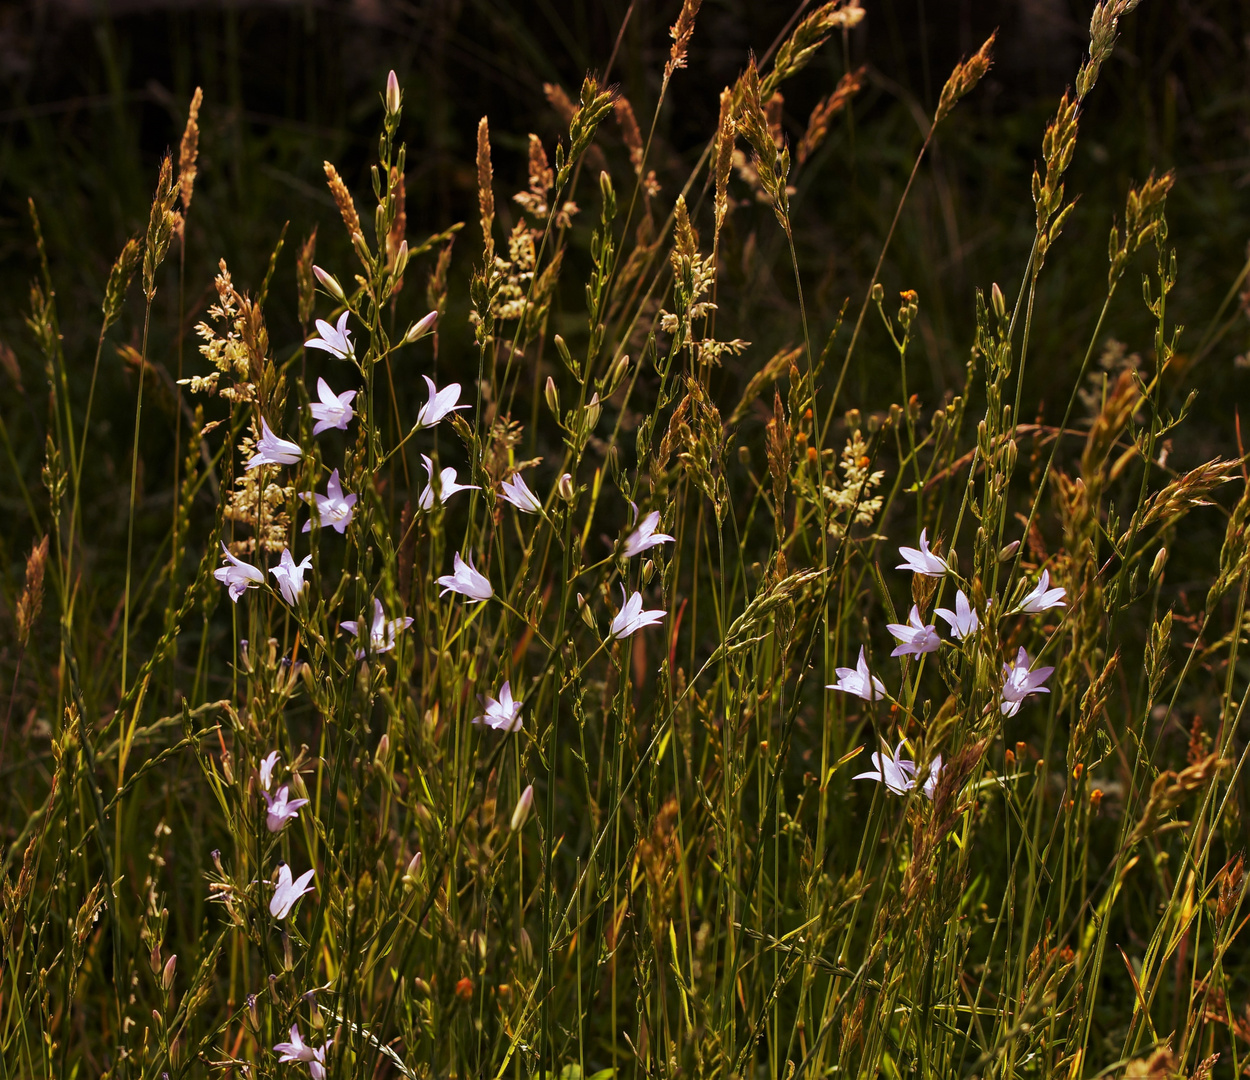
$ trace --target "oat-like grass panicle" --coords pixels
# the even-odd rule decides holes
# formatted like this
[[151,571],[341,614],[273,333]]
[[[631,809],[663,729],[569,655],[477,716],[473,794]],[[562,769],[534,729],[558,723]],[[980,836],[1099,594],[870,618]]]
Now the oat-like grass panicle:
[[992,63],[992,52],[997,33],[995,30],[972,57],[956,65],[943,88],[934,117],[934,124],[940,123],[951,112],[958,101],[975,87],[988,71]]
[[701,6],[702,0],[684,0],[682,8],[677,19],[671,27],[669,32],[673,42],[670,51],[670,56],[664,71],[663,82],[666,86],[675,70],[685,67],[689,44],[693,34],[696,17]]
[[727,86],[721,93],[718,125],[716,137],[714,167],[715,191],[715,232],[718,237],[728,210],[728,184],[732,167],[736,128],[733,109],[734,93]]
[[143,282],[145,295],[150,303],[155,295],[156,289],[155,274],[166,257],[176,224],[176,216],[172,206],[178,194],[178,187],[173,178],[171,157],[166,155],[161,164],[157,188],[150,211],[149,223],[145,239],[143,267]]
[[360,220],[351,195],[336,168],[330,161],[323,161],[323,168],[330,190],[345,226],[355,245],[357,236],[363,238]]
[[197,87],[192,97],[186,125],[180,146],[178,179],[182,211],[185,216],[191,203],[197,171],[199,137],[198,116],[203,97],[202,88]]
[[113,325],[120,316],[125,299],[126,292],[140,263],[143,253],[143,243],[136,238],[131,238],[126,244],[111,269],[107,282],[102,306],[103,318],[103,332]]
[[806,130],[797,149],[797,159],[800,166],[816,151],[827,136],[832,119],[848,106],[853,97],[857,94],[864,84],[866,67],[862,66],[852,72],[848,72],[843,75],[834,91],[818,103],[811,112]]
[[313,316],[315,305],[315,281],[313,271],[316,246],[317,228],[314,224],[313,229],[300,248],[296,258],[296,274],[298,305],[298,319],[305,330],[302,335],[306,337],[306,329]]
[[570,123],[576,110],[576,106],[567,93],[559,84],[551,83],[543,83],[544,94],[548,102],[557,113],[563,123]]
[[39,543],[34,545],[26,563],[25,585],[17,604],[16,615],[19,648],[24,650],[28,644],[32,628],[41,610],[44,596],[44,574],[50,540],[46,534]]
[[495,213],[493,189],[493,172],[488,119],[484,116],[480,119],[477,131],[477,146],[476,157],[478,197],[480,220],[483,237],[484,264],[488,274],[494,261],[493,221]]
[[833,0],[815,11],[801,22],[778,50],[771,71],[762,83],[761,96],[766,100],[781,83],[803,69],[836,29],[850,30],[864,18],[864,10],[856,0]]

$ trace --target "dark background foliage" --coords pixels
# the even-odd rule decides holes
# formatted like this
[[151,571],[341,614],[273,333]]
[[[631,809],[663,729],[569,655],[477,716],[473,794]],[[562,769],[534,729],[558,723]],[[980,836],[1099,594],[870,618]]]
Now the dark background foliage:
[[[4,387],[15,416],[10,430],[27,483],[37,490],[43,442],[39,360],[21,320],[25,291],[37,268],[26,199],[33,196],[46,233],[70,362],[84,373],[70,393],[85,399],[98,304],[109,265],[125,240],[143,229],[160,156],[178,143],[192,89],[204,86],[200,171],[186,247],[184,341],[157,334],[151,355],[170,369],[196,361],[190,328],[204,313],[217,260],[225,256],[240,284],[257,287],[284,220],[291,228],[266,316],[280,354],[297,344],[292,258],[296,242],[320,225],[318,261],[345,267],[350,256],[322,177],[322,160],[332,160],[363,198],[386,71],[395,68],[405,89],[410,238],[475,218],[474,130],[479,116],[490,116],[499,204],[508,225],[508,193],[524,187],[526,134],[535,129],[550,148],[564,125],[544,97],[543,83],[557,83],[573,94],[586,71],[603,73],[630,98],[645,129],[655,98],[677,4],[627,3],[358,0],[352,3],[152,3],[141,0],[43,0],[0,10],[0,280],[0,337],[19,357],[23,385]],[[1076,70],[1087,34],[1088,4],[1065,1],[880,0],[842,47],[831,45],[786,89],[785,126],[792,143],[801,137],[811,107],[849,66],[867,65],[868,83],[816,156],[797,175],[794,214],[814,341],[823,342],[845,300],[856,310],[939,91],[953,64],[998,28],[997,60],[989,76],[946,124],[919,175],[882,276],[888,297],[912,287],[921,297],[915,388],[927,408],[962,386],[972,329],[973,290],[997,281],[1014,296],[1034,226],[1028,185],[1047,119]],[[1174,4],[1145,0],[1130,18],[1088,108],[1067,186],[1081,198],[1042,279],[1025,400],[1027,413],[1058,422],[1088,341],[1105,282],[1106,237],[1130,183],[1167,168],[1177,173],[1168,213],[1181,271],[1172,315],[1188,326],[1170,388],[1174,404],[1200,382],[1199,424],[1189,425],[1183,465],[1235,449],[1233,403],[1246,393],[1247,373],[1233,361],[1246,347],[1247,327],[1236,300],[1213,322],[1243,264],[1249,221],[1247,6],[1234,0]],[[666,209],[684,183],[715,123],[717,93],[735,78],[750,51],[763,55],[796,14],[788,5],[705,0],[686,70],[679,72],[658,122],[655,162]],[[755,344],[723,373],[731,386],[778,347],[801,337],[787,252],[767,209],[747,206],[731,216],[720,301],[734,313],[729,332]],[[109,348],[101,376],[103,451],[91,461],[103,489],[128,469],[132,386]],[[472,223],[458,241],[439,367],[460,375],[468,341],[466,282],[480,243]],[[867,343],[852,368],[848,404],[883,409],[899,392],[884,336],[870,314]],[[1108,326],[1130,349],[1149,354],[1148,322],[1135,286],[1118,295]],[[7,564],[17,567],[30,538],[12,478],[0,480],[0,503],[14,524],[1,532]],[[145,487],[168,492],[169,434],[155,424],[144,434]],[[598,137],[611,162],[625,165],[614,124]],[[176,258],[156,305],[177,305]],[[137,342],[137,319],[118,328]],[[417,312],[421,280],[408,296]],[[563,301],[580,312],[580,294]]]

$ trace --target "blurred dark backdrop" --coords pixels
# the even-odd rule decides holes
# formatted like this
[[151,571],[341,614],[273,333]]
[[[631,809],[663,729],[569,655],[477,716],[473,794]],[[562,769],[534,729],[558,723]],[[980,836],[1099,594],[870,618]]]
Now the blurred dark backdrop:
[[[21,320],[27,286],[36,269],[26,199],[33,195],[45,224],[70,355],[90,363],[100,294],[112,257],[144,225],[160,155],[177,144],[193,87],[204,87],[200,170],[187,244],[188,324],[201,316],[218,258],[226,257],[240,284],[256,287],[283,221],[292,224],[267,314],[280,352],[297,343],[292,266],[295,244],[319,223],[318,262],[346,267],[349,255],[322,177],[322,160],[333,160],[363,200],[380,120],[379,92],[391,67],[404,85],[410,238],[476,217],[472,143],[477,119],[490,115],[498,203],[524,186],[526,134],[535,130],[550,147],[565,126],[544,96],[543,83],[558,83],[573,95],[585,71],[604,72],[620,38],[608,78],[629,97],[646,130],[679,3],[638,0],[623,31],[627,0],[355,0],[345,3],[193,3],[146,0],[41,0],[0,6],[0,339],[15,349],[27,394],[35,394],[41,366]],[[868,83],[816,157],[798,175],[794,210],[815,341],[822,341],[846,297],[857,306],[942,84],[954,63],[998,28],[996,65],[940,132],[914,191],[882,277],[888,296],[908,287],[920,292],[919,390],[927,406],[961,385],[971,337],[974,288],[999,280],[1010,297],[1018,287],[1034,226],[1028,183],[1048,117],[1075,74],[1085,45],[1090,4],[1077,0],[869,0],[866,19],[845,41],[833,40],[786,90],[785,124],[792,142],[802,135],[810,109],[849,66],[868,65]],[[1206,423],[1192,428],[1193,456],[1232,450],[1232,402],[1246,399],[1247,323],[1234,300],[1217,327],[1211,321],[1243,266],[1250,229],[1248,0],[1145,0],[1124,22],[1121,41],[1089,103],[1066,189],[1081,199],[1043,278],[1026,399],[1028,409],[1058,421],[1105,290],[1107,233],[1130,183],[1167,168],[1178,174],[1168,213],[1182,273],[1170,312],[1188,327],[1172,391],[1200,385]],[[666,209],[714,128],[718,91],[737,76],[751,51],[763,55],[797,10],[786,3],[704,0],[686,70],[678,72],[658,123],[655,163]],[[733,296],[734,334],[755,342],[747,366],[800,336],[786,250],[767,210],[749,206],[734,215],[723,280]],[[894,368],[870,316],[869,337],[851,377],[849,403],[879,408],[891,401]],[[480,247],[472,224],[458,243],[441,366],[457,365],[456,335],[467,342],[465,280]],[[1149,327],[1135,277],[1131,270],[1107,328],[1132,350],[1150,351]],[[35,409],[19,450],[36,481],[42,443]],[[104,401],[126,385],[117,364],[102,374]],[[612,161],[625,160],[614,124],[599,139]],[[570,309],[582,307],[576,280],[568,274]],[[5,507],[17,506],[12,486],[0,482]],[[128,453],[119,429],[116,458]]]

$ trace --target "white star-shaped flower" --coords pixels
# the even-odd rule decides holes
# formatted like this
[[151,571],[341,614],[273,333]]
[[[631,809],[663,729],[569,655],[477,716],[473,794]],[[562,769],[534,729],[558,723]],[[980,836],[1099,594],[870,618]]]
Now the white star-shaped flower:
[[[353,508],[358,499],[357,493],[344,496],[338,469],[334,469],[327,483],[327,494],[323,496],[315,492],[300,492],[301,499],[315,506],[315,516],[322,527],[331,526],[340,534],[344,533],[354,514]],[[302,532],[310,532],[312,525],[312,517],[304,524]]]
[[345,430],[355,414],[351,404],[358,391],[348,390],[336,395],[322,377],[318,377],[317,387],[320,403],[311,403],[308,408],[315,421],[313,436],[329,429]]

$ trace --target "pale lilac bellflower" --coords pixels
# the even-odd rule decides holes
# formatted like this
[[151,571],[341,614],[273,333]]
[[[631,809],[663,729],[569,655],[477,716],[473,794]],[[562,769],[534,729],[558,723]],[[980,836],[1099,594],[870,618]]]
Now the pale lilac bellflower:
[[610,637],[617,639],[622,639],[647,626],[658,624],[668,613],[662,609],[643,609],[643,600],[640,592],[636,591],[626,599],[623,585],[622,588],[623,606],[613,620],[610,627]]
[[428,376],[423,376],[428,388],[429,398],[426,404],[419,410],[416,423],[416,428],[432,428],[442,421],[445,417],[456,410],[470,408],[468,404],[457,404],[461,388],[459,383],[452,383],[440,391]]
[[[373,616],[369,636],[369,646],[375,654],[390,652],[395,647],[397,633],[408,628],[414,621],[412,617],[406,617],[390,620],[386,618],[382,603],[378,598],[373,599]],[[357,637],[361,636],[359,623],[354,620],[340,622],[340,627]],[[359,648],[356,653],[356,659],[362,659],[366,654],[365,648]]]
[[298,818],[298,810],[310,801],[306,798],[290,799],[289,785],[282,785],[274,796],[267,790],[261,790],[267,806],[266,826],[271,833],[277,833],[283,829],[287,821]]
[[259,768],[259,778],[262,789],[267,792],[270,788],[274,769],[280,757],[279,751],[275,750],[269,753],[261,762]]
[[513,699],[509,681],[505,681],[500,690],[498,700],[488,694],[483,696],[481,700],[485,710],[484,714],[474,718],[472,722],[486,726],[496,730],[511,732],[519,731],[521,727],[520,711],[524,702]]
[[418,504],[420,509],[427,511],[431,510],[435,502],[444,503],[449,497],[457,492],[467,490],[478,490],[478,485],[461,485],[456,482],[457,470],[452,467],[443,468],[438,475],[438,492],[434,487],[434,464],[427,455],[422,454],[421,458],[429,479],[426,486],[419,496]]
[[312,1080],[325,1080],[326,1074],[324,1063],[326,1052],[334,1040],[327,1040],[324,1045],[315,1049],[304,1042],[297,1024],[290,1028],[290,1041],[275,1044],[273,1048],[274,1053],[279,1054],[279,1063],[304,1063],[309,1065]]
[[261,417],[262,435],[256,446],[256,451],[246,465],[247,471],[262,465],[288,465],[297,463],[302,457],[302,451],[298,444],[275,435],[263,417]]
[[[316,507],[315,515],[320,525],[332,527],[340,534],[344,533],[354,514],[353,508],[359,498],[355,493],[344,496],[338,469],[334,469],[327,483],[327,493],[323,496],[315,492],[301,492],[300,497],[306,502]],[[310,532],[313,523],[311,517],[303,526],[302,532]]]
[[336,395],[322,377],[318,377],[317,387],[320,403],[312,403],[307,407],[316,422],[312,432],[314,436],[328,429],[346,430],[349,423],[355,415],[351,403],[359,391],[348,390]]
[[887,629],[900,643],[891,653],[892,657],[911,655],[919,656],[937,650],[940,644],[940,639],[933,624],[925,625],[920,618],[917,605],[913,605],[909,614],[907,624],[887,624]]
[[851,779],[869,779],[885,784],[888,790],[899,795],[904,795],[914,787],[916,768],[914,761],[901,757],[904,743],[900,742],[891,756],[881,752],[871,753],[872,769],[855,775]]
[[[642,520],[637,529],[628,536],[624,542],[623,553],[627,558],[632,557],[648,549],[667,543],[674,542],[675,538],[669,535],[656,532],[660,521],[660,511],[652,511]],[[637,511],[635,506],[635,517]]]
[[502,482],[500,488],[500,497],[521,511],[527,513],[540,513],[542,509],[542,504],[527,485],[519,472],[513,475],[511,479]]
[[283,862],[278,869],[278,881],[276,885],[274,895],[269,904],[269,911],[274,918],[280,921],[285,920],[298,899],[313,889],[310,883],[314,876],[314,869],[310,869],[293,881],[290,866]]
[[214,571],[214,577],[228,587],[229,597],[235,604],[246,590],[264,584],[266,578],[260,569],[237,558],[229,552],[224,543],[221,544],[223,553],[228,562]]
[[827,688],[855,695],[866,701],[875,701],[886,695],[885,686],[879,678],[871,674],[867,665],[864,647],[860,648],[856,668],[836,667],[838,681],[834,684],[829,684]]
[[472,555],[466,563],[458,551],[454,556],[452,574],[440,576],[436,581],[443,589],[439,596],[444,596],[449,592],[463,595],[473,600],[486,601],[492,597],[493,591],[489,580],[476,569],[472,561]]
[[1049,689],[1041,685],[1054,671],[1054,666],[1047,666],[1031,671],[1029,658],[1024,648],[1020,647],[1014,663],[1003,665],[1004,681],[1002,691],[1001,713],[1005,716],[1014,716],[1019,710],[1021,704],[1027,696],[1037,693],[1050,693]]
[[1049,575],[1047,570],[1042,570],[1039,580],[1033,590],[1023,598],[1019,606],[1016,610],[1022,613],[1040,613],[1055,607],[1063,607],[1067,604],[1063,599],[1067,590],[1063,588],[1050,588]]
[[966,595],[962,590],[957,590],[955,609],[937,608],[934,613],[949,625],[953,637],[961,641],[977,631],[980,625],[976,611],[972,608]]
[[284,549],[281,555],[279,566],[270,569],[270,573],[276,578],[279,590],[286,603],[292,607],[296,607],[300,596],[304,588],[303,574],[311,570],[311,554],[296,564],[288,548]]
[[947,562],[939,556],[931,552],[927,540],[927,528],[921,532],[919,549],[903,546],[898,549],[905,562],[895,567],[926,576],[943,577],[949,569]]
[[311,338],[305,342],[305,347],[323,350],[340,359],[350,359],[353,355],[353,346],[351,340],[351,332],[346,327],[350,312],[343,311],[335,327],[324,320],[316,319],[316,326],[320,336]]

